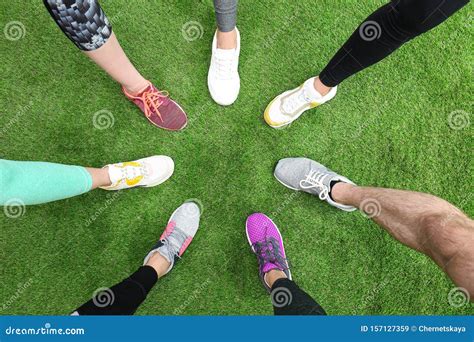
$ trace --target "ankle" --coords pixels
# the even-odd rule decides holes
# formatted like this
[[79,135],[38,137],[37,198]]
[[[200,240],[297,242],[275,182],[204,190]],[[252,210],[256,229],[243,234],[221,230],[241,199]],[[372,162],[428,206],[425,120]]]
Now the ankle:
[[346,205],[351,205],[351,197],[354,193],[357,187],[355,185],[343,182],[339,182],[332,186],[330,191],[331,197],[335,202]]
[[109,177],[108,167],[105,167],[100,169],[96,168],[86,168],[86,169],[91,176],[92,180],[92,189],[95,189],[99,187],[110,186],[111,184],[110,175]]
[[264,275],[264,279],[270,288],[272,287],[275,282],[279,279],[283,279],[287,278],[286,274],[283,271],[275,269],[273,270],[271,270]]
[[132,85],[123,85],[127,93],[133,96],[136,96],[143,92],[149,85],[149,81],[143,78],[143,79],[136,83]]
[[166,274],[169,268],[170,264],[170,262],[162,256],[159,252],[155,252],[149,259],[146,264],[147,266],[151,266],[156,272],[158,276],[158,278],[160,278]]
[[328,87],[326,86],[320,81],[319,76],[317,77],[315,77],[314,82],[314,84],[313,84],[316,91],[323,96],[327,95],[330,91],[332,88],[333,87]]
[[217,46],[218,49],[235,49],[237,46],[237,32],[235,28],[231,31],[227,32],[222,32],[218,30],[216,34]]

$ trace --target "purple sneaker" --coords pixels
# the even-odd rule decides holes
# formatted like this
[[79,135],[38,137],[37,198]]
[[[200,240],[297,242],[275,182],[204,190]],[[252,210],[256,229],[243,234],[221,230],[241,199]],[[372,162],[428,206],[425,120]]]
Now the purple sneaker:
[[256,254],[259,264],[259,276],[266,290],[270,293],[272,288],[265,282],[264,274],[275,269],[283,271],[290,280],[292,279],[284,248],[282,237],[277,227],[271,219],[262,213],[254,213],[247,218],[246,225],[246,233],[253,252]]

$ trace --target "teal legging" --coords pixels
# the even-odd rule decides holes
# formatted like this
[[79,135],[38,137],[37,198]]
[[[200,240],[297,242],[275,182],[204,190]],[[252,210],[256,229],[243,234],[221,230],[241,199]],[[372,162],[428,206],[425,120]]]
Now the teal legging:
[[86,193],[92,189],[92,178],[90,174],[84,167],[42,162],[22,161],[13,161],[0,159],[0,204],[1,206],[17,203],[28,205],[40,204],[68,198]]

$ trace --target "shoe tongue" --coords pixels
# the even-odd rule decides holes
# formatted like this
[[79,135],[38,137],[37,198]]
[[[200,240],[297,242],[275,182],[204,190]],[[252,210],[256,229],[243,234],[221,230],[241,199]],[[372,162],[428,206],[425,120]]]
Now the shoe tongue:
[[323,97],[314,87],[314,80],[315,78],[314,77],[309,79],[304,83],[304,88],[306,96],[312,101],[315,101],[320,99]]
[[114,165],[109,165],[108,168],[108,173],[112,184],[114,184],[122,179],[122,174],[121,170]]
[[216,49],[215,53],[217,57],[224,59],[229,59],[233,58],[233,57],[235,53],[235,49]]
[[[152,84],[151,84],[146,88],[143,91],[137,95],[137,97],[141,97],[145,92],[153,92],[162,93]],[[168,104],[170,100],[168,96],[161,96],[163,97],[159,97],[159,101],[163,104],[161,105],[166,105]]]
[[139,97],[140,97],[146,92],[151,91],[156,88],[150,83],[150,84],[139,93],[134,96]]
[[334,176],[333,175],[329,175],[325,177],[322,183],[323,183],[323,185],[327,186],[327,187],[330,192],[330,187],[331,183],[334,179]]

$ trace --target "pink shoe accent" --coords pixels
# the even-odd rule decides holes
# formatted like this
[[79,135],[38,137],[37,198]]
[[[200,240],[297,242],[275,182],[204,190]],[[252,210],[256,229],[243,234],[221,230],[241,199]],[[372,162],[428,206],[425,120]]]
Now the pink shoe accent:
[[190,244],[193,239],[194,238],[190,236],[190,237],[187,238],[183,244],[179,251],[178,256],[181,257],[181,256]]
[[176,223],[174,221],[170,221],[166,227],[164,231],[160,237],[160,240],[163,240],[168,238],[176,226]]

